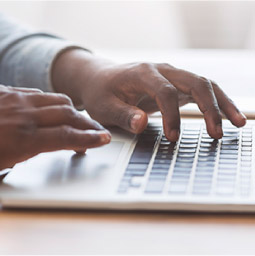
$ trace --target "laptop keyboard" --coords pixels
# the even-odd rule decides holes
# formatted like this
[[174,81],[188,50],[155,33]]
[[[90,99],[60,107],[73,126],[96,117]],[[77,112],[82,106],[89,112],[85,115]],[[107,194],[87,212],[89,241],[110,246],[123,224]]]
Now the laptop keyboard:
[[160,194],[165,193],[169,195],[185,195],[190,194],[200,196],[216,195],[217,196],[239,196],[246,197],[250,196],[252,187],[252,142],[253,130],[252,126],[246,126],[241,129],[230,126],[223,127],[224,135],[221,140],[212,139],[208,134],[204,125],[200,124],[196,125],[187,124],[182,126],[180,140],[176,143],[172,143],[167,140],[162,131],[162,126],[150,125],[142,134],[138,136],[138,140],[118,188],[118,192],[124,194],[132,190],[141,191],[146,194]]

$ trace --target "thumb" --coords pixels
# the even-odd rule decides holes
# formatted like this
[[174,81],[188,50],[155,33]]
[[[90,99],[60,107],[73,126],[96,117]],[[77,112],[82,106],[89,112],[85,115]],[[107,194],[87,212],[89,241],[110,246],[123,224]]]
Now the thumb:
[[148,123],[148,117],[146,113],[142,110],[137,107],[133,106],[130,105],[124,102],[117,98],[115,98],[111,103],[111,108],[109,112],[109,116],[108,116],[106,121],[112,125],[115,125],[133,133],[138,134],[142,132],[146,127]]

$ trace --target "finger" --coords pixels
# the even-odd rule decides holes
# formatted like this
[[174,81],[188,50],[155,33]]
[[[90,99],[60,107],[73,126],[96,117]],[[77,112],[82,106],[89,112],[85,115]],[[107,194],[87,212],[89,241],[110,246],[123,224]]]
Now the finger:
[[211,81],[216,98],[217,98],[218,104],[221,110],[225,115],[232,123],[234,125],[238,127],[241,127],[245,125],[246,123],[246,118],[244,114],[240,112],[240,111],[235,105],[233,102],[223,91],[215,82]]
[[159,64],[159,68],[160,72],[179,90],[183,92],[192,96],[194,100],[197,104],[200,110],[204,115],[204,117],[209,135],[217,140],[223,136],[222,125],[222,120],[218,103],[213,90],[212,85],[210,81],[204,78],[191,73],[184,70],[177,69],[167,65],[163,64]]
[[[146,113],[140,109],[134,106],[132,106],[120,100],[120,99],[116,97],[112,97],[109,104],[107,104],[107,101],[103,106],[103,112],[100,116],[100,120],[99,121],[107,125],[111,125],[118,126],[124,129],[133,133],[138,134],[142,132],[146,127],[148,122],[148,118]],[[93,119],[93,114],[92,117]]]
[[151,70],[150,80],[143,80],[144,88],[151,97],[154,98],[162,114],[164,131],[166,136],[170,141],[175,142],[178,140],[180,132],[180,118],[178,98],[178,93],[175,87],[155,69],[156,70]]
[[68,125],[78,129],[84,130],[86,129],[101,130],[105,130],[103,126],[102,126],[97,122],[89,118],[87,118],[81,113],[72,107],[67,105],[62,105],[64,106],[49,106],[31,110],[29,114],[35,122],[39,127],[48,127],[64,125]]
[[159,111],[159,108],[157,104],[150,96],[147,95],[143,97],[139,102],[137,106],[137,107],[141,109],[147,113],[153,113]]
[[8,89],[15,91],[27,93],[43,93],[43,91],[39,89],[35,88],[29,88],[17,87],[7,86]]
[[73,106],[73,104],[70,98],[64,94],[54,93],[30,93],[32,94],[27,94],[27,98],[31,103],[32,105],[36,107],[40,107],[56,105],[66,105]]
[[44,152],[48,152],[65,149],[66,150],[73,150],[77,152],[82,152],[88,148],[92,148],[101,146],[109,143],[111,139],[110,133],[105,131],[101,131],[89,130],[83,131],[73,128],[69,126],[59,126],[61,127],[47,128],[43,128],[39,129],[33,141],[34,145],[36,145],[36,149],[33,148],[33,152],[39,153]]

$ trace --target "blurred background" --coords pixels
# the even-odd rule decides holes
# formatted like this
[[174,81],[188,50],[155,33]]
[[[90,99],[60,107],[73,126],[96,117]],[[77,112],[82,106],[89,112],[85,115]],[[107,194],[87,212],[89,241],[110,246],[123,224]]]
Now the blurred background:
[[249,1],[0,1],[0,10],[13,16],[24,22],[29,24],[41,30],[52,32],[64,37],[82,44],[92,49],[113,48],[158,48],[215,48],[246,49],[255,48],[255,2]]
[[[255,119],[254,102],[255,88],[254,84],[255,78],[255,1],[113,1],[5,1],[0,1],[0,11],[4,12],[15,17],[22,22],[30,25],[39,30],[56,34],[90,49],[95,53],[119,62],[147,61],[152,62],[168,62],[173,65],[215,80],[246,114]],[[189,104],[181,110],[199,112],[195,104]]]

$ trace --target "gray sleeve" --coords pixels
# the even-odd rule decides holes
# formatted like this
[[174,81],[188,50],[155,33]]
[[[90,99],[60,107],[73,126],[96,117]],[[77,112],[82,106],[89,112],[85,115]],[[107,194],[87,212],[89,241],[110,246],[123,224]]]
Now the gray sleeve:
[[0,14],[0,84],[9,85],[16,87],[38,88],[44,91],[53,91],[51,80],[51,71],[52,65],[59,54],[68,49],[75,48],[85,49],[73,43],[49,34],[39,33],[27,26],[21,25],[13,19],[1,13]]

